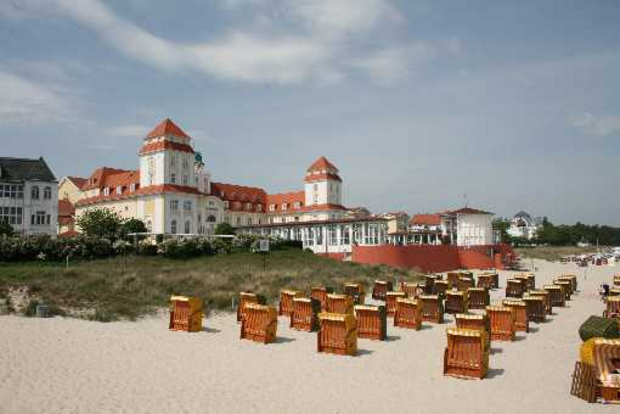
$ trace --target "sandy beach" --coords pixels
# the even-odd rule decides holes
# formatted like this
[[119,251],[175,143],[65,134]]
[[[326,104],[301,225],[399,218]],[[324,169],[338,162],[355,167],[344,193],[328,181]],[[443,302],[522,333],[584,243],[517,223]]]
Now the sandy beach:
[[[536,260],[536,285],[541,286],[562,273],[578,274],[580,291],[565,308],[556,308],[546,324],[534,324],[530,334],[519,333],[517,342],[493,342],[489,377],[481,381],[459,380],[442,376],[442,360],[446,339],[445,329],[454,323],[450,314],[443,325],[427,324],[418,332],[388,326],[389,342],[358,340],[359,357],[341,357],[316,353],[316,335],[288,329],[288,318],[279,317],[278,343],[265,345],[239,340],[239,328],[232,313],[210,316],[204,320],[204,332],[191,334],[168,331],[165,314],[135,322],[99,323],[66,318],[36,319],[12,316],[0,316],[0,413],[248,413],[350,413],[411,412],[442,413],[456,411],[463,413],[546,413],[615,412],[619,407],[585,403],[569,394],[571,375],[581,341],[577,333],[578,327],[590,314],[602,314],[603,305],[598,299],[597,286],[604,281],[609,282],[620,267],[606,266],[581,269],[572,264],[553,264]],[[505,279],[514,272],[500,272],[500,289],[492,292],[492,302],[504,297]]]

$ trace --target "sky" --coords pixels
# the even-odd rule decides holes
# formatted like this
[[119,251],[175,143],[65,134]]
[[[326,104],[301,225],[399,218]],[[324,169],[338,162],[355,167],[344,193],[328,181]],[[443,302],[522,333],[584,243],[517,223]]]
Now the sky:
[[305,169],[323,154],[340,169],[346,206],[365,206],[375,213],[403,210],[410,214],[441,211],[467,205],[508,217],[523,209],[534,216],[547,216],[552,222],[620,225],[620,17],[620,0],[428,1],[406,0],[77,0],[0,0],[0,156],[44,157],[58,178],[68,175],[87,176],[98,166],[138,169],[138,153],[143,137],[166,116],[191,135],[215,181],[262,187],[270,193],[302,189]]

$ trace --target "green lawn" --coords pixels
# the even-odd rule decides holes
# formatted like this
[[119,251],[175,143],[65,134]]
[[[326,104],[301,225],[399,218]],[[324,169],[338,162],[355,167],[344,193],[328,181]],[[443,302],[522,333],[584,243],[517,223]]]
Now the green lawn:
[[522,259],[540,259],[550,261],[559,261],[562,257],[570,255],[592,253],[597,251],[597,247],[589,247],[567,246],[558,247],[550,246],[541,246],[543,247],[523,248],[516,248],[515,251]]
[[310,286],[325,285],[341,292],[344,281],[365,282],[370,289],[375,278],[387,278],[392,274],[403,280],[418,281],[418,275],[412,271],[397,270],[384,266],[369,266],[332,260],[299,250],[273,251],[268,257],[263,271],[263,256],[253,253],[237,253],[204,257],[188,260],[173,260],[160,257],[128,256],[125,272],[122,257],[70,264],[69,270],[62,263],[0,263],[0,296],[6,296],[9,289],[28,287],[31,296],[40,298],[71,315],[80,315],[98,320],[135,319],[167,304],[170,294],[192,295],[202,297],[208,310],[231,310],[231,299],[236,298],[239,291],[252,291],[266,296],[269,302],[275,304],[282,288],[294,288],[309,292]]

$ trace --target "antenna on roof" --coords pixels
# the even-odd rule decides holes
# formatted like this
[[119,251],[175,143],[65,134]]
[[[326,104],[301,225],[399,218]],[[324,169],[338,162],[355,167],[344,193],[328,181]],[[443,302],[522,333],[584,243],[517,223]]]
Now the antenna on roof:
[[463,196],[464,200],[464,204],[467,209],[468,206],[468,200],[467,193],[464,193]]

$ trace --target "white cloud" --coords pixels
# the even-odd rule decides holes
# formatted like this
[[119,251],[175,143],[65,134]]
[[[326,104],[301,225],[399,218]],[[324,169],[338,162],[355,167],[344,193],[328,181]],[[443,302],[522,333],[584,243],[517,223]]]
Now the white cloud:
[[0,70],[0,90],[4,91],[0,95],[0,123],[9,123],[24,124],[67,121],[74,112],[74,101],[59,88],[55,88],[45,84],[35,82],[10,72]]
[[620,116],[596,116],[590,113],[582,113],[584,114],[575,115],[568,118],[569,125],[580,129],[585,133],[589,135],[604,136],[620,133]]

